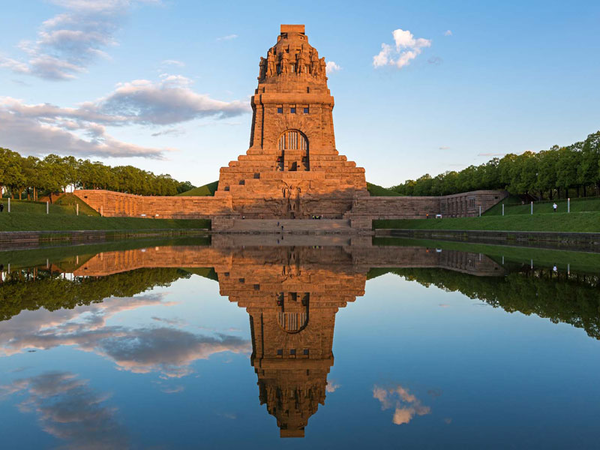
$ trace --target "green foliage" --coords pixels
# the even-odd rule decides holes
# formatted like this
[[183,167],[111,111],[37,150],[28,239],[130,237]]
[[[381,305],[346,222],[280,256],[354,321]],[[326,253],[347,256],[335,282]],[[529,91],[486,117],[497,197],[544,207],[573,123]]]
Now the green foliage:
[[367,188],[369,192],[372,196],[399,196],[402,194],[399,194],[399,193],[372,183],[367,183]]
[[446,195],[475,190],[500,189],[515,195],[527,195],[541,199],[545,196],[554,197],[569,197],[569,189],[575,189],[577,198],[581,195],[586,196],[589,189],[595,189],[597,194],[600,194],[600,131],[588,136],[585,141],[561,148],[555,146],[550,149],[535,153],[529,151],[519,155],[509,154],[500,159],[495,158],[480,166],[470,166],[458,172],[452,171],[441,174],[433,178],[427,174],[415,180],[409,180],[390,189],[402,195],[415,196],[433,196]]
[[98,162],[87,160],[77,159],[72,156],[62,157],[51,154],[42,159],[31,156],[26,158],[11,150],[0,148],[0,188],[7,187],[12,197],[21,199],[23,194],[29,199],[37,200],[40,192],[50,195],[51,202],[53,193],[66,192],[68,187],[88,189],[104,189],[133,194],[170,196],[191,190],[195,187],[188,181],[180,182],[165,174],[159,175],[131,166],[122,166],[110,167]]
[[213,196],[218,188],[218,181],[214,181],[216,182],[209,183],[205,185],[177,194],[183,196]]
[[457,218],[401,220],[373,220],[373,228],[378,229],[410,229],[433,230],[485,230],[508,231],[544,231],[567,232],[600,232],[600,212],[584,212],[580,213],[557,213],[528,215],[524,214],[518,214],[507,216],[492,215],[472,218]]

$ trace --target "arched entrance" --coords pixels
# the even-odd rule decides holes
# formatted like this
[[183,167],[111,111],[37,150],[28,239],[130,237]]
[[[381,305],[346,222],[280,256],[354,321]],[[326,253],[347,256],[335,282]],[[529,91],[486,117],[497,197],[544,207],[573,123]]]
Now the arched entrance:
[[307,137],[301,131],[292,129],[284,131],[280,136],[278,140],[278,148],[279,152],[277,162],[277,170],[284,171],[306,171],[310,170],[309,151],[309,146]]

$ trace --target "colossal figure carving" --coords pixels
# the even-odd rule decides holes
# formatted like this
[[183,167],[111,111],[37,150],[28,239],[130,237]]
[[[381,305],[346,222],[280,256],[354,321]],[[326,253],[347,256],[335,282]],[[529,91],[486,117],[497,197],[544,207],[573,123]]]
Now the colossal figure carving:
[[264,79],[266,75],[267,61],[264,57],[261,57],[259,65],[259,75],[258,79],[260,80]]
[[[332,114],[334,101],[327,86],[324,58],[319,59],[317,51],[309,44],[302,25],[282,25],[277,44],[267,52],[265,77],[262,70],[265,59],[261,58],[261,75],[258,86],[251,101],[253,114],[250,149],[227,167],[221,168],[219,184],[215,197],[231,202],[232,216],[253,219],[285,218],[306,219],[316,215],[333,219],[341,219],[351,209],[355,199],[368,197],[364,169],[349,161],[336,150]],[[289,202],[281,190],[293,187],[295,201]],[[273,70],[274,61],[279,61],[279,70]]]
[[267,58],[267,71],[266,75],[269,77],[273,76],[276,72],[276,68],[275,57],[271,49],[268,53]]

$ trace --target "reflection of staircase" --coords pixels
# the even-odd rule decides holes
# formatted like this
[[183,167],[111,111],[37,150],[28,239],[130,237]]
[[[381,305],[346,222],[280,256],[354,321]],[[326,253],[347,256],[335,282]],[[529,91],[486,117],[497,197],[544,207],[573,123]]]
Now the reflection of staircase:
[[308,233],[328,233],[342,233],[347,234],[353,232],[349,220],[339,219],[316,219],[312,220],[296,219],[286,219],[282,220],[270,219],[259,220],[251,219],[235,219],[232,227],[225,232],[236,233],[293,233],[297,234]]

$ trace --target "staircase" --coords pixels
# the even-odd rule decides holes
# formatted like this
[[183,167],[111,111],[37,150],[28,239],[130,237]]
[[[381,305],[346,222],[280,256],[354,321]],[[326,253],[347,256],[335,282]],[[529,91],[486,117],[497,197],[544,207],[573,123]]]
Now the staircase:
[[266,234],[349,234],[357,232],[351,228],[349,220],[341,219],[317,219],[313,220],[295,219],[286,219],[282,220],[270,219],[235,219],[232,227],[226,230],[227,233],[243,233]]

